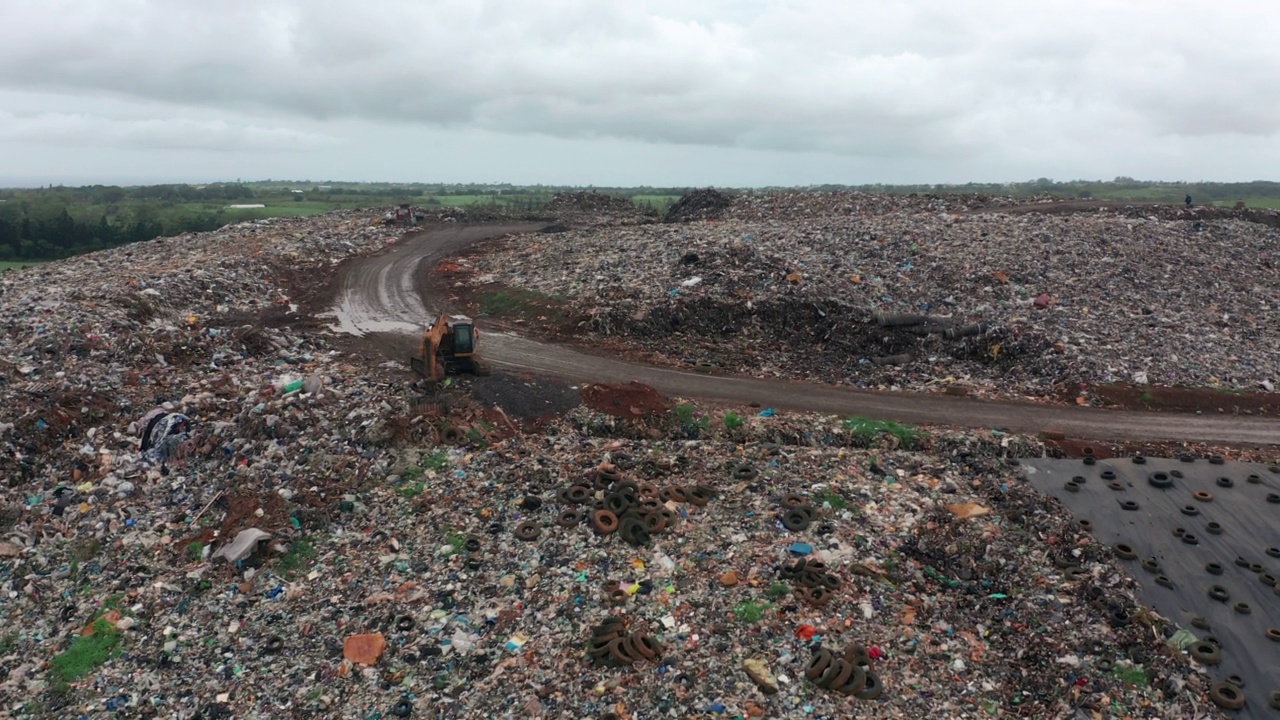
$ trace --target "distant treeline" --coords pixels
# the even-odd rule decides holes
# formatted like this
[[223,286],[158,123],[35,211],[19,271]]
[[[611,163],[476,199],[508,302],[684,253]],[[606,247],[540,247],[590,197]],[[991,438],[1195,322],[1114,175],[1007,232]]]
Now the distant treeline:
[[182,203],[214,201],[220,205],[230,201],[240,201],[253,195],[244,188],[221,186],[201,189],[187,186],[159,186],[147,188],[128,188],[96,186],[83,188],[54,188],[39,190],[0,191],[0,260],[35,260],[56,259],[167,235],[215,229],[227,222],[219,213],[183,207]]
[[[245,183],[179,184],[124,187],[102,185],[0,190],[0,260],[39,260],[54,259],[156,237],[216,229],[229,223],[260,218],[317,214],[340,208],[384,206],[407,202],[422,205],[486,206],[528,210],[544,206],[556,192],[594,191],[626,198],[658,208],[694,188],[683,187],[620,187],[489,184],[302,182],[269,180]],[[1189,193],[1198,204],[1245,202],[1251,206],[1280,208],[1280,183],[1265,181],[1239,183],[1142,181],[1120,176],[1110,181],[1053,181],[1045,178],[1019,183],[975,183],[955,185],[819,185],[803,190],[858,190],[875,192],[935,194],[975,193],[995,196],[1084,198],[1142,201],[1179,202]],[[757,193],[793,188],[724,189],[738,192]],[[228,206],[260,203],[263,208],[239,209]]]

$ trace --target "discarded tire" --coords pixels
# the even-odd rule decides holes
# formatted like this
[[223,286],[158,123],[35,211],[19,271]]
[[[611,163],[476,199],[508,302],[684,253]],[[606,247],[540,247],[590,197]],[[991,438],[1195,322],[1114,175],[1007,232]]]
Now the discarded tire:
[[858,699],[867,700],[874,700],[880,697],[883,692],[883,686],[875,672],[867,671],[865,674],[865,684],[863,689],[855,694]]
[[1225,602],[1229,598],[1229,594],[1226,589],[1221,586],[1214,585],[1207,591],[1210,598],[1221,602]]
[[1225,488],[1229,488],[1233,487],[1233,480],[1228,477],[1220,477],[1216,479],[1217,486]]
[[712,499],[716,496],[716,491],[709,486],[703,485],[696,485],[688,491],[689,502],[697,506],[705,506]]
[[823,675],[832,662],[834,658],[831,652],[825,649],[819,649],[811,658],[805,672],[805,678],[813,682]]
[[1214,522],[1209,522],[1206,526],[1206,531],[1210,534],[1220,534],[1223,532],[1223,528],[1220,523]]
[[1229,710],[1238,710],[1244,707],[1245,697],[1242,690],[1229,683],[1223,682],[1212,685],[1209,692],[1210,699],[1219,707]]
[[788,530],[797,532],[806,530],[812,522],[810,514],[800,509],[792,509],[785,512],[782,517],[781,522]]
[[592,520],[593,526],[597,533],[603,535],[607,535],[616,531],[619,525],[619,521],[616,514],[608,510],[597,510],[592,515]]
[[633,517],[629,517],[620,523],[618,530],[621,538],[626,542],[634,546],[639,546],[647,544],[650,539],[650,534],[643,521],[638,518]]
[[1120,505],[1123,510],[1130,511],[1135,511],[1139,509],[1139,505],[1136,501],[1128,500],[1120,500]]
[[536,540],[540,535],[540,529],[534,521],[526,520],[517,525],[514,534],[517,539],[524,541],[529,541]]
[[1137,555],[1131,546],[1121,543],[1114,546],[1113,549],[1118,558],[1129,560],[1136,559]]
[[1180,509],[1181,513],[1187,516],[1194,516],[1198,515],[1200,511],[1196,506],[1188,505],[1184,506]]
[[1148,480],[1149,484],[1160,489],[1166,489],[1173,486],[1173,480],[1167,473],[1158,471],[1148,474]]
[[742,481],[751,480],[758,476],[758,471],[753,467],[749,465],[739,465],[732,472],[734,479]]
[[844,658],[855,665],[863,667],[870,667],[871,663],[871,657],[869,651],[862,645],[855,644],[849,646],[845,651],[843,655]]
[[1208,563],[1206,566],[1206,571],[1213,575],[1222,575],[1225,569],[1218,563]]
[[1221,662],[1221,651],[1220,647],[1212,643],[1201,641],[1191,645],[1188,650],[1191,658],[1197,662],[1204,665],[1215,665]]
[[557,516],[556,524],[561,527],[574,527],[582,523],[583,515],[581,511],[574,509],[565,509]]

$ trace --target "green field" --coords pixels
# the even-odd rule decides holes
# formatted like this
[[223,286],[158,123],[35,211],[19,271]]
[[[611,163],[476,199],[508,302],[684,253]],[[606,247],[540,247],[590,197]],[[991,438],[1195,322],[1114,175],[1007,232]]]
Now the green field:
[[[321,214],[335,210],[372,206],[368,200],[335,200],[333,201],[279,201],[265,202],[263,208],[232,208],[228,204],[216,203],[176,203],[167,211],[177,215],[217,215],[229,222],[263,219],[277,217],[307,217]],[[256,204],[247,202],[241,204]]]
[[631,199],[637,203],[648,203],[657,206],[663,206],[673,204],[679,200],[681,196],[677,195],[635,195]]
[[[1265,209],[1280,210],[1280,198],[1243,198],[1247,208],[1260,208]],[[1220,201],[1215,204],[1225,207],[1233,207],[1236,201]]]
[[28,267],[33,267],[40,264],[39,262],[25,261],[0,261],[0,272],[21,269]]

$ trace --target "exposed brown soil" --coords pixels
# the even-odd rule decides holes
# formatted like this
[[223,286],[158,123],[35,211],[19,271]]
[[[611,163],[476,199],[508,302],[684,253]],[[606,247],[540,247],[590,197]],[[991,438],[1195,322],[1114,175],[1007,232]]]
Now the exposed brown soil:
[[660,415],[667,410],[668,404],[665,398],[652,387],[636,382],[632,382],[625,384],[594,384],[583,387],[581,393],[584,404],[594,410],[624,419],[641,419]]
[[[1254,392],[1230,392],[1208,388],[1154,386],[1137,386],[1126,384],[1109,384],[1089,386],[1085,396],[1093,400],[1095,405],[1123,409],[1187,413],[1253,415],[1280,415],[1280,393]],[[1071,401],[1077,393],[1067,388],[1061,396],[1064,401]]]

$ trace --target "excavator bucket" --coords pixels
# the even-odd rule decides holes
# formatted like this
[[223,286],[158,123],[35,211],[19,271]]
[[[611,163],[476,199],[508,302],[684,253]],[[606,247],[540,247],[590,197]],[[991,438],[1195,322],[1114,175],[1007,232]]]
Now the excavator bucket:
[[411,369],[418,374],[425,376],[429,374],[429,370],[425,361],[422,357],[416,356],[411,356],[410,361]]

